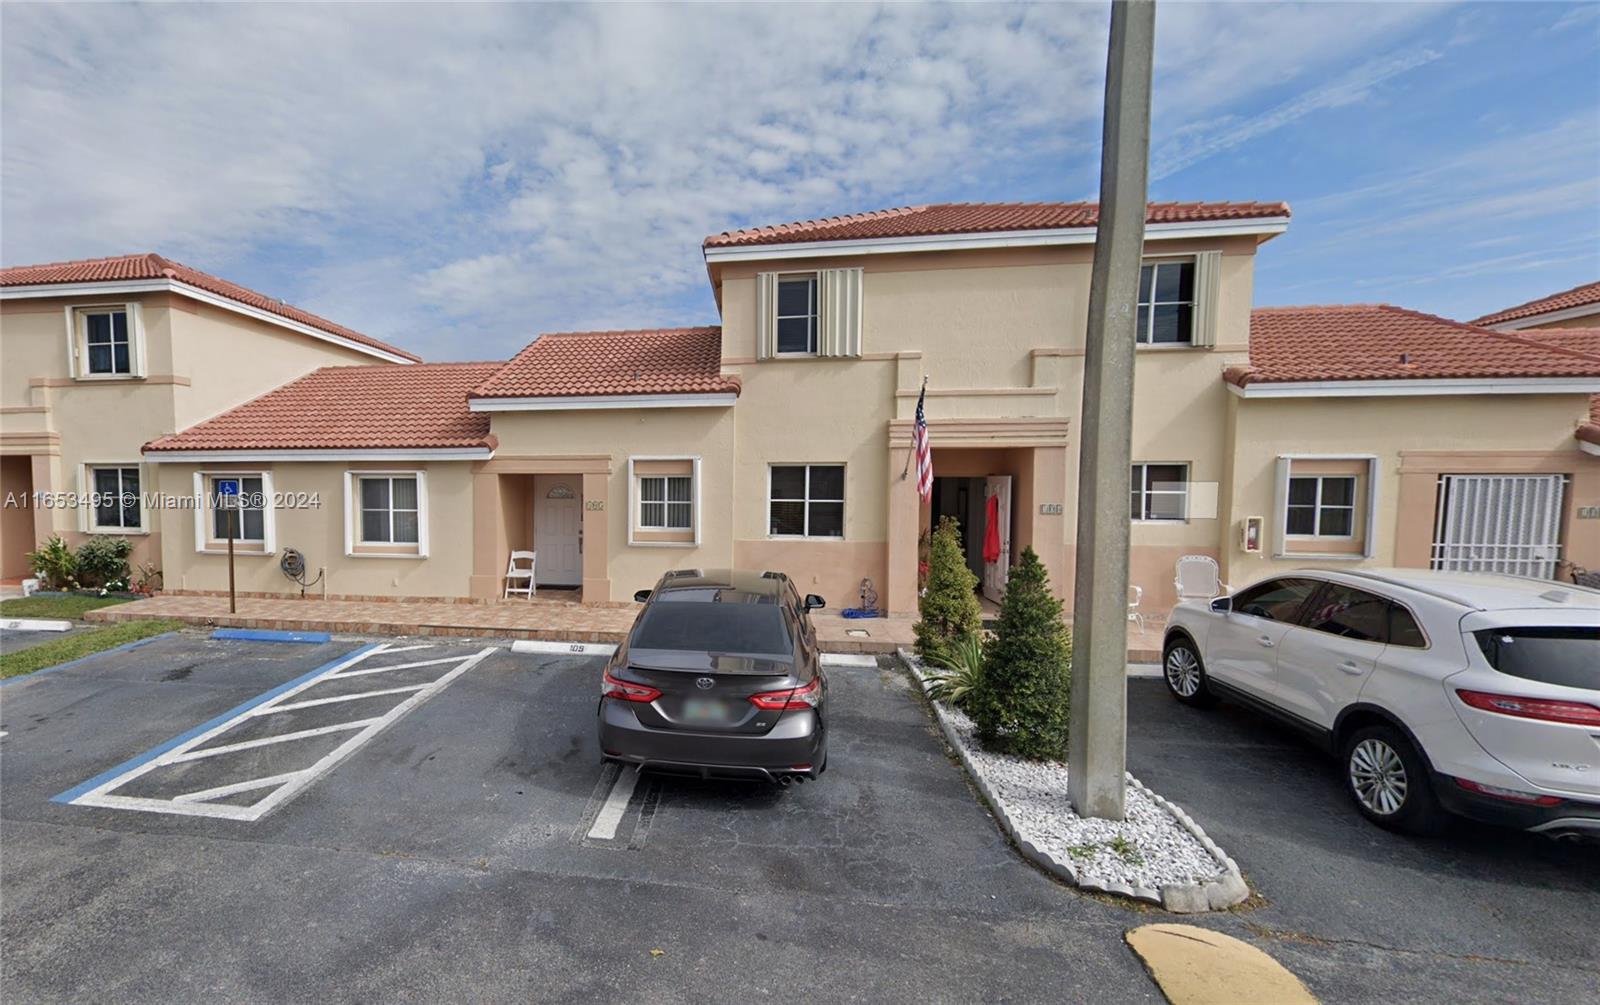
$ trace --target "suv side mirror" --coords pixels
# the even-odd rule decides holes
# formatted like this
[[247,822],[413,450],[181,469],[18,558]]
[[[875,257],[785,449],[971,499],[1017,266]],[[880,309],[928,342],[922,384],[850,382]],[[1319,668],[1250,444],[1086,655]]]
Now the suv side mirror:
[[826,601],[821,596],[814,594],[807,594],[804,599],[803,604],[805,611],[826,608]]
[[1232,609],[1232,601],[1230,596],[1223,596],[1213,599],[1210,603],[1210,608],[1213,612],[1220,613],[1229,613]]
[[648,601],[654,591],[647,589],[636,591],[633,597],[635,602],[644,603]]

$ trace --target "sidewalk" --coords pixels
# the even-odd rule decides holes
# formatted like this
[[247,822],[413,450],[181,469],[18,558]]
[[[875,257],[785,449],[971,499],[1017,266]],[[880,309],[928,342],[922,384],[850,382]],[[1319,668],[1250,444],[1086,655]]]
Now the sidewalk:
[[[554,600],[512,600],[481,604],[392,601],[376,602],[286,598],[239,598],[237,614],[229,614],[226,596],[163,595],[87,612],[86,619],[97,622],[119,622],[145,618],[171,618],[199,626],[335,632],[361,634],[486,636],[533,640],[615,643],[623,640],[639,609],[633,605],[593,606]],[[913,643],[913,615],[854,620],[823,610],[812,615],[822,650],[834,653],[889,654]],[[1132,663],[1160,662],[1161,626],[1151,621],[1142,633],[1130,622],[1128,660]]]

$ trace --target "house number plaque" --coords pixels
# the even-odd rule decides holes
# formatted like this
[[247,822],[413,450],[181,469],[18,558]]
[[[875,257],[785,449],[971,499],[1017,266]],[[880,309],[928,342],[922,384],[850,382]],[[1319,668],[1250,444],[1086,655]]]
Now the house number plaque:
[[605,507],[604,500],[585,500],[585,509],[589,511],[603,511]]
[[1060,515],[1064,513],[1063,504],[1059,503],[1042,503],[1040,506],[1040,513],[1044,515]]

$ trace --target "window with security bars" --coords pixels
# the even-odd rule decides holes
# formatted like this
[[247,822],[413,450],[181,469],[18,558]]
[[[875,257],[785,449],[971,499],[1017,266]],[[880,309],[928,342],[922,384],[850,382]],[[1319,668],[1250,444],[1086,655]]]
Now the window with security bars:
[[645,529],[678,530],[691,529],[693,513],[692,480],[691,476],[648,475],[639,477],[639,527]]
[[769,476],[769,535],[779,537],[810,537],[843,538],[844,480],[844,465],[772,465]]

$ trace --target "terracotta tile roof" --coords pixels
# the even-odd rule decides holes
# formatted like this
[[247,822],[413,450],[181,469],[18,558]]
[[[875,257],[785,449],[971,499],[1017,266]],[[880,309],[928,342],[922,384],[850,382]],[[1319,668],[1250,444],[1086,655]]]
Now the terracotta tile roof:
[[[1088,227],[1097,224],[1098,204],[1090,202],[1066,203],[955,203],[921,205],[725,232],[704,239],[704,248],[805,242]],[[1202,222],[1290,216],[1289,206],[1282,202],[1169,202],[1148,204],[1148,223]]]
[[1427,314],[1382,304],[1259,308],[1251,313],[1249,366],[1228,368],[1224,378],[1236,385],[1271,382],[1520,377],[1600,377],[1600,358],[1515,334],[1495,332]]
[[102,282],[123,280],[172,279],[239,303],[411,360],[421,360],[416,355],[311,313],[217,277],[151,253],[37,265],[16,266],[0,269],[0,287]]
[[561,397],[570,396],[738,393],[738,380],[721,374],[720,326],[619,331],[544,333],[471,393],[476,397]]
[[1474,319],[1471,323],[1475,325],[1486,326],[1574,308],[1593,305],[1600,309],[1600,281],[1585,284]]
[[322,368],[211,419],[146,444],[145,451],[206,450],[293,450],[494,447],[487,414],[475,413],[468,409],[468,392],[505,365],[496,362],[358,365]]

